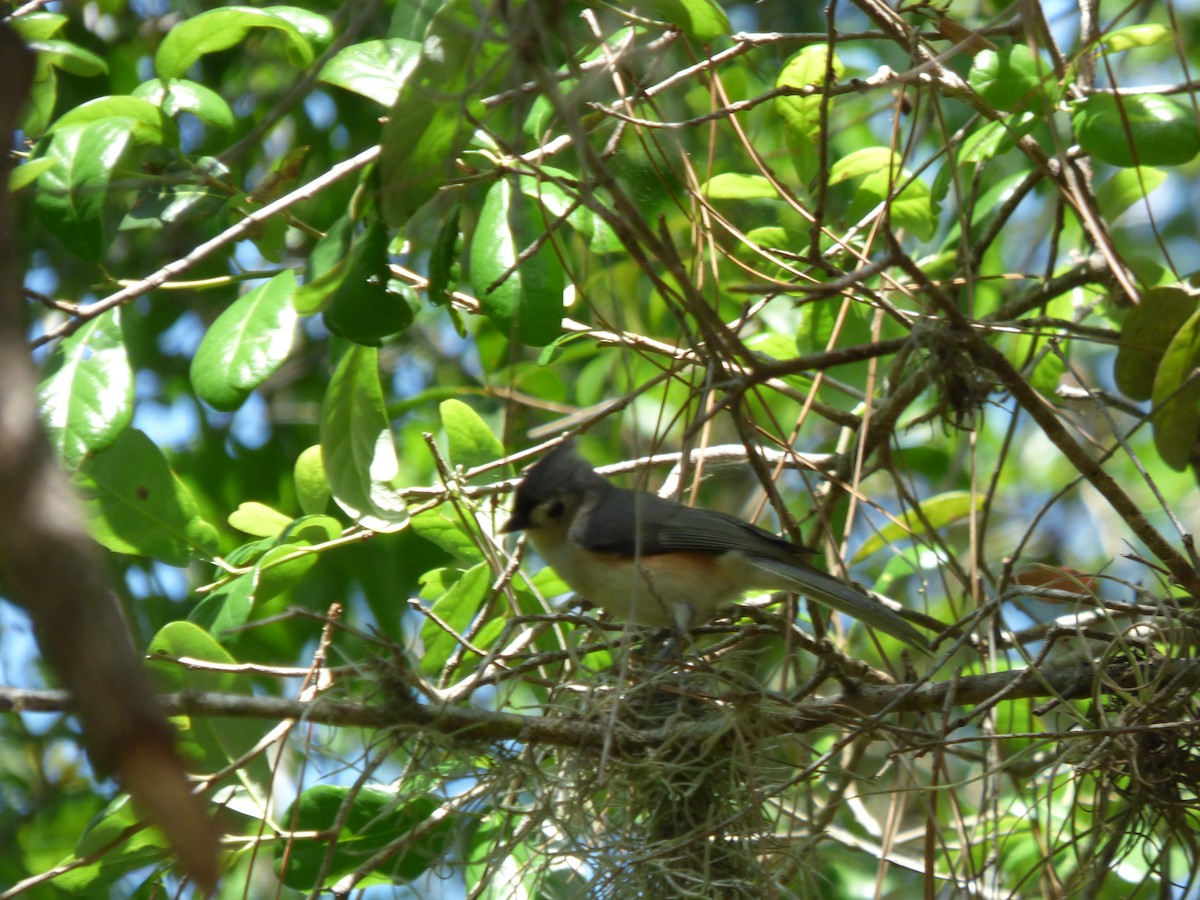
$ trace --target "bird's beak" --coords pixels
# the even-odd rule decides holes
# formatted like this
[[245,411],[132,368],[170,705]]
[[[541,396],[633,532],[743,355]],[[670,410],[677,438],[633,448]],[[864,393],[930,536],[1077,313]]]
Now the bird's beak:
[[500,533],[507,534],[524,530],[531,525],[528,515],[523,514],[517,510],[510,518],[500,529]]

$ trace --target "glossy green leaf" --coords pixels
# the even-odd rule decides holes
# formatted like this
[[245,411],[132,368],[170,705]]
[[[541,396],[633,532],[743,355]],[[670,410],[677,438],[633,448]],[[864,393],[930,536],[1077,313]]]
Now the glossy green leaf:
[[[779,250],[794,250],[801,245],[803,237],[792,233],[780,226],[764,226],[750,230],[745,236],[747,243],[768,251]],[[758,258],[758,254],[751,251],[747,258]]]
[[40,60],[44,60],[52,66],[74,75],[89,77],[107,73],[108,67],[103,58],[92,52],[67,41],[39,39],[30,41],[28,46],[37,52]]
[[55,34],[67,23],[68,17],[59,13],[39,12],[33,12],[10,18],[9,23],[19,36],[27,42],[51,38]]
[[460,242],[462,237],[459,222],[461,207],[456,205],[440,226],[438,234],[430,253],[427,295],[429,302],[438,306],[449,306],[451,299],[448,292],[456,285]]
[[[175,620],[162,627],[150,641],[147,651],[149,657],[189,658],[232,665],[238,662],[216,639],[192,623]],[[236,682],[234,673],[189,668],[169,663],[161,662],[150,666],[155,678],[163,690],[178,691],[186,689],[215,692],[232,690]]]
[[45,375],[39,386],[39,399],[43,420],[52,444],[67,468],[75,468],[87,454],[100,452],[112,444],[132,420],[134,393],[134,378],[123,338],[118,309],[113,309],[87,322],[77,331],[58,345],[47,361]]
[[1031,334],[1012,335],[1010,358],[1016,367],[1021,369],[1031,387],[1048,398],[1053,398],[1062,377],[1066,371],[1066,360],[1062,357],[1069,353],[1070,342],[1060,338],[1059,347],[1061,353],[1043,352],[1047,344],[1044,336]]
[[37,139],[44,135],[53,118],[58,96],[58,74],[49,57],[40,54],[36,57],[35,70],[35,77],[25,104],[24,116],[20,126],[31,139]]
[[[253,612],[257,572],[252,571],[238,576],[205,594],[201,601],[188,613],[187,622],[225,640],[237,632],[250,621]],[[214,752],[213,758],[219,758]]]
[[424,650],[421,657],[420,670],[424,675],[437,676],[463,645],[455,636],[464,634],[480,611],[483,603],[488,595],[492,579],[491,569],[486,562],[481,562],[461,574],[432,605],[431,611],[436,620],[427,617],[421,629],[421,638]]
[[336,519],[326,516],[305,516],[292,523],[279,545],[266,552],[257,563],[254,602],[256,607],[273,599],[298,583],[317,562],[319,557],[317,552],[306,552],[306,548],[325,543],[340,536],[340,527]]
[[1167,97],[1148,94],[1117,97],[1110,94],[1094,94],[1074,105],[1072,120],[1078,142],[1085,151],[1114,166],[1166,166],[1181,165],[1190,161],[1200,152],[1200,134],[1192,108]]
[[[464,826],[457,815],[449,815],[431,827],[426,823],[439,808],[439,802],[434,797],[409,791],[401,800],[394,791],[371,787],[318,784],[304,791],[295,805],[284,813],[282,819],[298,832],[325,833],[338,821],[342,828],[334,840],[298,840],[285,847],[279,842],[276,859],[278,873],[288,887],[309,893],[318,891],[318,874],[325,872],[325,885],[329,886],[355,870],[380,851],[405,835],[421,830],[406,847],[381,863],[381,871],[390,880],[402,882],[411,881],[427,871],[443,854],[454,837]],[[343,813],[344,804],[349,804],[348,812]]]
[[[188,717],[173,717],[183,740],[182,750],[199,770],[208,771],[228,765],[229,761],[242,758],[262,738],[261,724],[248,720],[226,719],[204,715]],[[176,621],[166,625],[154,636],[147,651],[151,659],[160,656],[200,660],[231,667],[239,662],[210,634],[193,622]],[[184,666],[164,661],[149,666],[157,682],[175,691],[186,690],[201,692],[246,692],[248,688],[242,677],[234,673],[208,670],[193,666]],[[262,754],[257,754],[250,762],[239,766],[235,776],[257,805],[264,803],[271,775],[269,764]],[[228,620],[231,624],[238,617],[232,614]]]
[[242,43],[252,28],[269,28],[279,31],[286,41],[286,50],[289,60],[297,66],[306,66],[312,62],[314,52],[310,43],[297,27],[285,17],[267,10],[241,6],[230,6],[200,13],[182,21],[165,36],[155,55],[155,70],[161,78],[167,79],[184,77],[192,65],[205,55],[229,49]]
[[1153,395],[1157,373],[1167,348],[1184,325],[1200,308],[1200,295],[1181,286],[1172,285],[1153,288],[1143,292],[1140,304],[1130,309],[1121,331],[1121,339],[1114,365],[1114,378],[1119,389],[1128,396],[1137,400],[1148,400]]
[[517,261],[533,244],[545,238],[545,217],[540,205],[514,189],[510,179],[502,179],[490,188],[478,218],[470,252],[470,279],[484,312],[502,335],[532,346],[544,346],[559,336],[563,311],[563,293],[566,281],[562,263],[550,242],[543,242],[535,253]]
[[344,273],[340,273],[324,312],[324,322],[332,332],[360,344],[377,347],[388,336],[401,332],[411,324],[414,312],[402,293],[387,288],[389,276],[388,261],[389,235],[387,229],[376,220],[354,239]]
[[[492,462],[504,456],[503,446],[484,420],[468,404],[456,399],[449,399],[442,402],[439,407],[442,424],[447,438],[450,463],[469,469]],[[498,467],[495,471],[503,475],[504,469]]]
[[569,172],[549,166],[541,166],[540,170],[545,177],[517,176],[516,183],[523,194],[541,205],[545,210],[546,227],[559,227],[563,219],[588,241],[588,251],[597,254],[620,252],[623,247],[609,223],[589,205],[576,201],[575,197],[553,180],[557,178],[567,185],[575,183],[577,179]]
[[1112,221],[1133,205],[1141,203],[1166,180],[1167,175],[1162,170],[1144,166],[1117,170],[1113,176],[1096,188],[1095,193],[1098,207],[1107,220]]
[[865,541],[853,558],[852,564],[860,562],[890,544],[908,540],[931,532],[935,532],[964,519],[983,508],[984,497],[980,494],[967,491],[951,491],[924,500],[920,505],[923,518],[915,511],[906,512],[895,522],[890,521]]
[[289,23],[306,39],[320,45],[328,44],[333,38],[335,33],[334,25],[327,16],[302,7],[283,5],[262,6],[263,10]]
[[210,179],[229,179],[229,172],[225,166],[211,157],[200,157],[184,169],[167,170],[166,177],[147,181],[139,191],[137,198],[119,224],[119,231],[130,231],[142,229],[159,231],[176,222],[217,214],[224,210],[228,202],[228,195],[210,183]]
[[714,200],[779,199],[779,192],[766,177],[759,175],[750,175],[734,173],[723,173],[715,176],[700,186],[700,194]]
[[107,96],[93,99],[75,107],[58,118],[51,127],[49,134],[59,130],[112,120],[129,130],[129,138],[136,144],[157,145],[166,142],[168,123],[160,109],[146,100],[131,96]]
[[321,445],[326,474],[335,502],[356,521],[376,531],[396,530],[407,524],[407,509],[392,483],[400,470],[379,378],[377,350],[355,345],[341,359],[325,394],[321,412]]
[[57,160],[43,157],[28,161],[17,166],[10,171],[8,189],[13,192],[17,191],[31,184],[43,173],[57,165]]
[[194,558],[212,556],[218,547],[216,530],[201,517],[195,500],[171,470],[160,450],[140,431],[126,428],[107,449],[86,459],[75,475],[75,482],[84,498],[86,511],[93,538],[114,552],[153,558],[168,565],[183,566]]
[[473,564],[484,560],[477,540],[472,534],[469,526],[448,503],[436,508],[427,510],[414,516],[411,521],[411,527],[416,534],[434,544],[456,558]]
[[54,879],[55,889],[71,896],[109,896],[111,884],[117,880],[119,873],[162,864],[169,853],[169,844],[162,832],[155,828],[135,829],[141,820],[129,795],[123,795],[115,798],[91,824],[76,845],[75,852],[78,857],[86,857],[94,853],[103,859],[103,865],[74,868]]
[[187,112],[217,127],[228,130],[234,128],[235,120],[232,108],[219,94],[204,85],[184,79],[177,78],[172,80],[152,79],[137,86],[132,93],[132,97],[142,99],[161,109],[167,115],[173,117],[183,112]]
[[[821,96],[782,96],[774,99],[774,109],[785,124],[788,144],[796,158],[795,163],[801,178],[807,180],[816,169],[816,145],[819,138]],[[844,75],[844,66],[836,53],[830,62],[826,44],[813,44],[803,48],[787,59],[776,80],[775,88],[787,87],[801,90],[811,85],[822,85],[830,74],[834,83]]]
[[352,91],[389,107],[394,106],[400,90],[418,62],[421,51],[420,43],[399,38],[368,41],[344,48],[326,63],[319,76],[321,81]]
[[[1029,133],[1041,120],[1038,116],[1030,112],[1019,112],[1009,116],[1002,122],[985,122],[966,136],[957,157],[958,163],[983,163],[1015,147],[1015,138]],[[947,167],[941,171],[948,171]]]
[[1004,112],[1030,111],[1039,114],[1045,107],[1044,85],[1051,72],[1049,65],[1023,44],[1013,44],[998,50],[986,49],[975,56],[967,81],[989,106]]
[[639,0],[637,7],[641,12],[651,17],[666,21],[677,27],[685,34],[701,43],[709,43],[717,38],[730,33],[731,28],[727,15],[720,5],[712,0]]
[[1103,36],[1098,43],[1109,52],[1118,52],[1139,47],[1144,47],[1174,43],[1175,33],[1164,25],[1155,23],[1147,23],[1119,28]]
[[297,289],[293,298],[293,306],[300,315],[311,315],[324,309],[345,280],[350,270],[349,252],[354,236],[354,223],[348,214],[337,219],[316,243],[309,255],[304,284]]
[[[889,214],[893,227],[906,229],[922,240],[926,240],[933,235],[937,222],[930,187],[902,167],[900,157],[887,147],[868,147],[851,153],[836,161],[830,168],[829,181],[831,185],[856,178],[860,179],[852,206],[848,212],[848,219],[856,220],[867,214],[880,203],[888,202]],[[895,193],[902,183],[903,189]]]
[[830,169],[829,184],[833,185],[853,178],[872,176],[882,172],[890,175],[893,180],[899,179],[902,168],[902,162],[899,156],[888,147],[867,147],[856,151],[834,161]]
[[1192,377],[1200,362],[1200,311],[1195,311],[1180,327],[1168,345],[1160,363],[1154,380],[1152,400],[1154,405],[1153,422],[1155,444],[1163,460],[1173,468],[1182,471],[1189,465],[1197,440],[1200,436],[1200,378]]
[[470,117],[485,118],[485,112],[479,101],[507,70],[503,57],[511,50],[504,42],[488,38],[495,34],[491,27],[482,27],[477,6],[470,0],[446,0],[431,21],[417,65],[400,90],[383,131],[379,172],[381,210],[387,224],[400,228],[451,177],[455,159],[465,146],[474,130]]
[[279,368],[290,353],[296,329],[297,315],[290,300],[297,284],[292,270],[285,270],[240,298],[221,314],[208,329],[192,360],[189,376],[198,395],[217,410],[237,409],[247,397]]
[[131,120],[110,118],[81,125],[58,129],[40,143],[36,156],[55,160],[55,165],[38,176],[33,208],[47,227],[74,253],[88,261],[99,261],[107,247],[102,216],[109,182],[130,140],[133,124]]
[[298,457],[293,468],[293,478],[298,502],[302,511],[310,515],[323,514],[331,497],[330,487],[326,477],[320,444],[307,447]]
[[241,503],[228,517],[229,524],[241,532],[258,537],[273,537],[284,531],[292,522],[292,518],[264,504],[252,500]]

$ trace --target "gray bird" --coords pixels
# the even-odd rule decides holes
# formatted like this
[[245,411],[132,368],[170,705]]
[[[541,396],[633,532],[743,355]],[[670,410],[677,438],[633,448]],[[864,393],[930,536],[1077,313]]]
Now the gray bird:
[[814,552],[728,514],[690,507],[644,492],[619,488],[598,474],[568,439],[532,467],[517,488],[513,514],[502,532],[526,532],[534,548],[572,589],[591,602],[636,624],[685,630],[713,619],[721,609],[749,590],[778,590],[798,592],[926,652],[929,646],[924,637],[883,602],[814,568],[801,558]]

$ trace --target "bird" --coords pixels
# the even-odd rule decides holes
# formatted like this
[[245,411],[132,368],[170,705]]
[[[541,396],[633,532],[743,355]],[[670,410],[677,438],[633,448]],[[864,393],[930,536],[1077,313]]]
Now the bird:
[[921,651],[929,651],[926,639],[885,603],[809,565],[802,557],[816,553],[729,514],[693,507],[643,491],[622,488],[606,480],[577,451],[573,439],[565,439],[528,470],[516,488],[513,513],[500,532],[524,532],[535,550],[572,590],[596,606],[638,625],[673,628],[678,635],[709,621],[748,590],[794,591],[850,616]]

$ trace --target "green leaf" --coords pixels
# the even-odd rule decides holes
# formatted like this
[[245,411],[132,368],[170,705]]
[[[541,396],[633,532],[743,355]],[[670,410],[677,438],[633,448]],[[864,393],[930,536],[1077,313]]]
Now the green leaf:
[[297,284],[292,270],[285,270],[237,300],[216,319],[208,329],[192,360],[189,376],[198,395],[215,409],[230,410],[238,408],[250,394],[277,370],[291,351],[298,317],[290,301]]
[[329,18],[323,15],[301,7],[284,5],[263,6],[262,10],[276,16],[292,25],[306,39],[320,45],[328,44],[334,37],[334,27]]
[[134,396],[134,378],[123,338],[118,309],[113,309],[89,321],[56,348],[47,362],[45,376],[38,388],[43,420],[52,444],[67,467],[75,468],[87,454],[100,452],[111,445],[132,420]]
[[902,170],[902,163],[898,154],[886,147],[868,147],[853,152],[835,161],[830,168],[829,184],[833,185],[853,178],[877,175],[881,172],[891,176],[893,180],[898,179]]
[[1107,34],[1100,39],[1099,45],[1108,51],[1113,53],[1139,47],[1144,47],[1174,43],[1175,33],[1163,24],[1147,24],[1133,25],[1118,29]]
[[8,188],[10,192],[15,192],[34,182],[40,175],[57,165],[57,160],[44,157],[27,161],[13,168],[10,173]]
[[352,91],[389,107],[395,104],[400,90],[418,62],[421,51],[420,43],[399,38],[369,41],[344,48],[326,63],[320,73],[319,80]]
[[326,392],[321,411],[321,445],[326,474],[335,502],[354,520],[375,531],[395,531],[407,524],[407,509],[392,483],[400,470],[379,378],[376,349],[356,345],[351,348],[340,361]]
[[55,889],[70,896],[108,896],[111,892],[107,887],[135,870],[162,864],[169,852],[169,844],[162,832],[155,828],[135,829],[133,834],[128,831],[142,821],[128,794],[114,799],[89,827],[76,844],[74,852],[78,859],[96,854],[100,861],[89,866],[73,867],[54,879]]
[[317,242],[310,253],[304,283],[296,292],[292,303],[300,315],[310,315],[323,310],[349,274],[348,258],[354,235],[354,222],[348,214],[337,219]]
[[986,162],[1015,146],[1015,138],[1028,134],[1040,122],[1040,118],[1029,112],[1021,112],[1010,116],[1002,122],[988,122],[983,124],[969,134],[964,140],[957,157],[958,164]]
[[[442,402],[439,407],[443,428],[447,437],[450,463],[469,469],[495,461],[504,456],[503,445],[484,421],[469,405],[457,399],[449,399]],[[504,476],[504,467],[499,467],[494,470],[499,478]]]
[[161,452],[141,431],[126,428],[106,450],[85,459],[75,476],[75,482],[84,497],[85,509],[94,539],[116,553],[149,557],[172,566],[184,566],[194,558],[214,555],[218,544],[216,530],[201,517],[195,500],[171,470]]
[[235,634],[249,622],[253,611],[257,572],[253,571],[238,576],[205,595],[201,601],[188,613],[187,622],[223,639]]
[[[1060,338],[1059,343],[1061,354],[1052,352],[1040,353],[1046,345],[1046,339],[1038,334],[1019,334],[1012,337],[1009,356],[1015,366],[1022,369],[1031,387],[1048,398],[1054,397],[1057,388],[1066,370],[1066,356],[1069,350],[1070,342]],[[1033,363],[1033,370],[1028,372],[1028,366]]]
[[1050,72],[1050,66],[1023,44],[1014,44],[999,50],[986,49],[975,56],[967,81],[991,107],[1006,112],[1028,111],[1037,114],[1045,109],[1045,79]]
[[132,97],[142,99],[161,109],[164,114],[173,117],[183,112],[188,112],[209,123],[225,130],[231,130],[235,124],[234,114],[228,103],[216,92],[199,83],[183,79],[152,79],[137,86],[132,93]]
[[243,43],[252,28],[267,28],[279,31],[284,38],[288,60],[300,68],[311,64],[314,54],[312,46],[296,26],[285,17],[266,10],[240,6],[231,6],[199,13],[184,20],[171,29],[160,45],[155,55],[155,70],[162,79],[182,78],[202,56],[231,48]]
[[414,516],[411,521],[411,527],[416,534],[434,544],[456,558],[472,564],[483,561],[483,555],[474,536],[455,510],[447,504],[428,510]]
[[[850,220],[860,219],[881,203],[889,202],[889,213],[894,228],[906,228],[922,241],[931,237],[936,226],[936,217],[929,188],[920,178],[915,179],[902,167],[899,155],[885,147],[868,147],[851,153],[835,162],[830,168],[829,185],[857,178],[861,179],[848,214]],[[893,197],[893,193],[900,184],[906,184],[903,189]]]
[[[802,179],[810,178],[816,167],[816,145],[819,139],[821,96],[785,96],[774,98],[775,113],[785,122],[788,144],[796,155],[796,167]],[[823,84],[829,72],[835,82],[844,75],[844,67],[836,53],[830,63],[826,44],[814,44],[803,48],[786,61],[775,82],[775,88],[789,87],[797,89]]]
[[1200,297],[1194,292],[1178,285],[1153,288],[1143,292],[1140,304],[1130,310],[1122,327],[1120,344],[1114,366],[1114,378],[1119,390],[1135,400],[1149,400],[1154,392],[1155,380],[1166,349],[1184,325],[1200,308]]
[[931,532],[935,533],[948,526],[964,519],[983,508],[984,498],[982,494],[965,491],[951,491],[927,499],[919,505],[925,519],[914,510],[905,513],[899,517],[897,522],[890,522],[865,541],[853,558],[852,564],[858,563],[890,544],[911,539]]
[[110,179],[130,140],[133,124],[131,120],[110,118],[83,125],[59,128],[40,143],[34,158],[51,158],[56,164],[38,176],[34,202],[34,209],[47,228],[59,238],[72,252],[89,261],[99,261],[107,247],[102,216]]
[[344,274],[340,275],[324,312],[324,322],[331,331],[356,343],[371,346],[378,346],[384,338],[405,330],[413,321],[413,311],[402,294],[387,289],[389,276],[387,248],[389,243],[388,230],[377,220],[354,240]]
[[210,157],[200,157],[186,169],[168,169],[164,174],[165,178],[148,180],[139,191],[137,198],[120,223],[119,231],[131,231],[141,229],[158,231],[175,222],[218,214],[226,207],[228,196],[210,183],[210,179],[229,179],[228,169],[217,160]]
[[486,38],[497,33],[490,24],[485,28],[473,0],[446,0],[431,21],[417,65],[401,89],[388,114],[388,122],[383,131],[381,156],[378,164],[381,210],[386,223],[400,228],[450,177],[456,159],[468,142],[474,129],[470,118],[484,119],[485,111],[479,102],[508,70],[503,57],[511,51],[506,42]]
[[430,252],[429,271],[429,281],[427,289],[427,297],[432,304],[439,306],[448,306],[451,301],[449,294],[452,281],[458,281],[454,274],[458,261],[458,251],[461,234],[459,223],[461,205],[456,205],[443,222]]
[[1200,134],[1192,108],[1166,97],[1148,94],[1117,97],[1109,94],[1094,94],[1074,105],[1072,120],[1078,142],[1082,148],[1104,162],[1120,167],[1181,165],[1190,161],[1200,152]]
[[143,145],[160,145],[166,142],[168,122],[159,108],[146,100],[130,96],[107,96],[93,99],[73,108],[56,120],[49,130],[50,135],[62,129],[108,121],[112,121],[129,130],[129,138],[135,143]]
[[33,12],[10,18],[8,21],[11,27],[27,42],[51,38],[55,34],[67,23],[68,17],[59,13]]
[[[265,803],[271,775],[269,764],[260,752],[247,764],[243,758],[262,737],[261,724],[251,721],[200,715],[194,717],[176,716],[172,719],[179,731],[182,751],[196,771],[212,771],[227,765],[231,760],[242,759],[235,776],[251,796],[245,800],[257,805]],[[164,626],[153,638],[148,649],[151,660],[149,667],[156,682],[165,690],[228,693],[248,693],[243,677],[231,672],[214,671],[167,662],[153,662],[153,657],[173,657],[200,660],[231,667],[240,662],[205,630],[192,622],[175,621]]]
[[[455,636],[464,634],[480,611],[482,604],[488,595],[492,579],[491,567],[484,561],[463,572],[434,603],[431,611],[438,621],[427,617],[421,629],[421,637],[424,650],[421,657],[420,671],[427,676],[437,676],[462,645]],[[448,627],[454,634],[449,633],[443,625]]]
[[266,552],[257,563],[255,570],[254,604],[257,608],[299,583],[319,559],[317,552],[305,552],[305,548],[325,543],[338,537],[341,531],[336,519],[326,516],[307,516],[297,520],[291,525],[282,543]]
[[29,48],[38,52],[39,60],[74,75],[89,77],[108,73],[108,67],[103,58],[90,51],[66,41],[56,40],[33,40],[29,42]]
[[470,271],[471,283],[485,313],[501,334],[532,346],[544,346],[560,334],[566,278],[561,261],[551,241],[543,242],[536,252],[517,263],[518,258],[535,242],[545,238],[545,220],[539,204],[515,190],[510,178],[498,181],[489,190],[478,218],[470,252]]
[[292,524],[292,518],[264,504],[252,501],[240,503],[237,509],[228,516],[228,521],[231,526],[244,533],[259,537],[276,537]]
[[294,466],[293,477],[297,497],[301,510],[306,514],[315,515],[324,513],[331,496],[330,486],[326,477],[320,444],[305,449],[298,457]]
[[[296,840],[286,847],[279,841],[276,858],[277,870],[286,886],[306,892],[316,891],[318,874],[325,872],[324,885],[328,886],[354,871],[370,858],[406,834],[414,834],[412,841],[381,864],[380,875],[394,882],[406,882],[418,878],[439,860],[465,825],[458,814],[451,814],[430,827],[427,822],[441,806],[435,797],[410,790],[399,798],[394,791],[371,787],[319,784],[305,790],[292,808],[281,818],[298,832],[325,833],[337,822],[343,823],[335,840]],[[347,803],[348,811],[343,818],[342,809]]]
[[725,11],[713,0],[639,0],[637,7],[639,11],[652,17],[664,20],[676,26],[687,35],[701,43],[709,43],[717,38],[730,33],[731,27]]
[[[151,640],[146,652],[152,661],[155,657],[188,658],[233,665],[238,662],[220,643],[202,629],[190,622],[174,621],[162,627]],[[204,692],[224,692],[233,690],[237,680],[235,673],[191,668],[162,662],[151,663],[151,669],[162,690],[179,691],[187,689]]]
[[1130,207],[1141,202],[1166,180],[1167,175],[1162,170],[1148,167],[1121,168],[1109,179],[1097,187],[1095,193],[1098,206],[1107,221],[1114,220]]
[[700,193],[712,200],[721,200],[780,199],[779,192],[766,177],[759,175],[749,175],[733,173],[721,173],[701,185]]
[[1173,468],[1183,472],[1189,464],[1200,433],[1200,378],[1194,378],[1193,374],[1200,362],[1200,310],[1190,316],[1177,331],[1167,347],[1154,380],[1153,393],[1154,412],[1152,417],[1155,443],[1163,460]]

